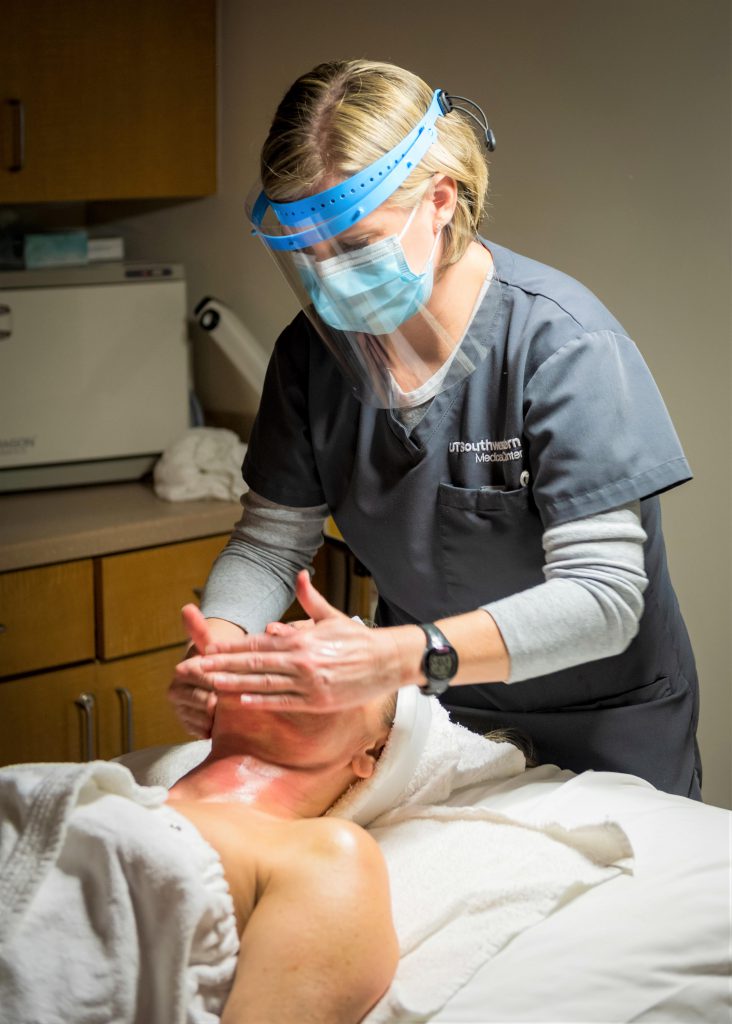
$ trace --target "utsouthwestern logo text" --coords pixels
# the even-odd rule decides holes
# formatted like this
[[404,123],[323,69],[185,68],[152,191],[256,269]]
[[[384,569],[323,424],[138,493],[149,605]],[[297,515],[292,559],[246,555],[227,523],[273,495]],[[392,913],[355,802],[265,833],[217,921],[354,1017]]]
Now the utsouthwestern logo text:
[[449,452],[454,453],[475,453],[475,462],[503,462],[519,460],[522,458],[522,447],[520,438],[514,437],[509,439],[497,440],[482,439],[477,441],[454,441],[449,443]]

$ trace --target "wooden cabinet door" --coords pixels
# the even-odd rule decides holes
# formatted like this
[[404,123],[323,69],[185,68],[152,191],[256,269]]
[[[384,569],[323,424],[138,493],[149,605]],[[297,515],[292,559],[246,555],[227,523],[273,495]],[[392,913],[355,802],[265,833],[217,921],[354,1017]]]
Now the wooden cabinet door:
[[101,710],[96,700],[81,700],[95,694],[96,679],[94,663],[0,683],[0,764],[39,761],[53,762],[87,760],[95,751]]
[[0,203],[190,196],[210,194],[216,191],[215,0],[147,0],[143,3],[86,0],[2,0],[0,28]]
[[174,667],[182,655],[182,647],[106,663],[96,663],[29,676],[0,683],[0,765],[34,761],[77,761],[112,758],[130,750],[151,746],[185,742],[192,739],[179,723],[167,698],[167,691]]
[[0,573],[0,674],[5,676],[94,659],[95,652],[94,617],[93,563],[88,559],[42,567]]
[[184,604],[197,601],[215,559],[229,538],[227,534],[209,538],[178,543],[105,557],[98,560],[97,569],[99,613],[98,651],[100,658],[109,659],[183,643],[186,639],[179,611]]
[[183,648],[179,647],[104,663],[97,665],[96,691],[100,708],[99,756],[107,759],[134,750],[157,745],[182,743],[192,739],[178,722],[167,696],[167,690],[173,674],[173,667],[183,656]]

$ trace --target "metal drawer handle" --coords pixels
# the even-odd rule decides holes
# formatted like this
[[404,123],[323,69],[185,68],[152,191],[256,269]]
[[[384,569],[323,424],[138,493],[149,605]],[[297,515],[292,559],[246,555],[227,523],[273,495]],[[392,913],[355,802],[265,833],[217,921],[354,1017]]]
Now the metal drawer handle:
[[81,709],[83,726],[82,731],[82,748],[85,754],[84,761],[94,761],[96,750],[94,723],[94,717],[95,699],[93,694],[89,693],[82,693],[74,701],[75,705]]
[[123,753],[130,753],[134,748],[134,727],[133,704],[133,696],[129,689],[122,687],[117,687],[115,690],[120,701]]
[[11,308],[8,305],[0,304],[0,318],[7,318],[7,326],[0,327],[0,340],[9,338],[12,334]]
[[15,98],[9,98],[7,103],[11,110],[13,123],[13,159],[7,170],[12,173],[17,173],[23,171],[25,164],[25,109],[22,100]]

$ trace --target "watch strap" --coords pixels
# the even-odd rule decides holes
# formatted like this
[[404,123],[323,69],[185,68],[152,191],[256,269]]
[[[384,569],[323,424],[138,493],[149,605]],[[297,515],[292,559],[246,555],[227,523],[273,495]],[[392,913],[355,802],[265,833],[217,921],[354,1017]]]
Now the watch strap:
[[437,646],[451,646],[444,634],[437,626],[431,623],[419,623],[420,627],[424,632],[430,647]]
[[[445,692],[449,687],[451,680],[457,672],[458,664],[458,658],[457,653],[444,634],[434,623],[420,623],[420,628],[424,631],[427,643],[422,661],[422,669],[427,681],[418,688],[426,696],[437,696]],[[430,656],[434,651],[437,655],[441,652],[448,654],[452,660],[452,671],[447,675],[434,676],[429,671]]]

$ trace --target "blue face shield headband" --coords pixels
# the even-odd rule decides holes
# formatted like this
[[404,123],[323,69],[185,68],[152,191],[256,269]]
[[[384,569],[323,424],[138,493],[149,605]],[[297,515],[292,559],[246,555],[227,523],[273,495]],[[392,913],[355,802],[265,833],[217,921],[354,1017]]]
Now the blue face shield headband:
[[[334,237],[351,227],[380,206],[400,187],[437,138],[436,120],[456,108],[475,120],[485,135],[487,148],[492,151],[495,147],[495,139],[480,107],[463,97],[451,97],[443,90],[437,89],[433,94],[430,105],[424,116],[399,144],[371,165],[338,185],[305,199],[280,203],[269,200],[262,190],[251,208],[250,217],[253,232],[273,251],[297,251]],[[281,233],[270,233],[262,227],[265,216],[271,209],[281,226]],[[482,116],[482,122],[469,110],[453,103],[453,99],[463,100],[479,111]]]
[[348,179],[314,195],[290,202],[271,201],[259,186],[246,203],[253,234],[263,242],[296,295],[303,310],[361,402],[383,408],[405,404],[405,396],[419,393],[441,364],[453,367],[445,387],[473,371],[475,357],[454,352],[461,341],[452,323],[444,321],[429,308],[440,234],[427,243],[427,219],[420,215],[418,240],[405,249],[402,242],[421,205],[414,207],[398,232],[384,239],[377,215],[373,232],[358,223],[386,205],[438,139],[438,120],[457,109],[478,123],[489,150],[496,144],[481,109],[475,105],[481,120],[466,106],[458,106],[443,90],[436,90],[423,117],[393,149]]

